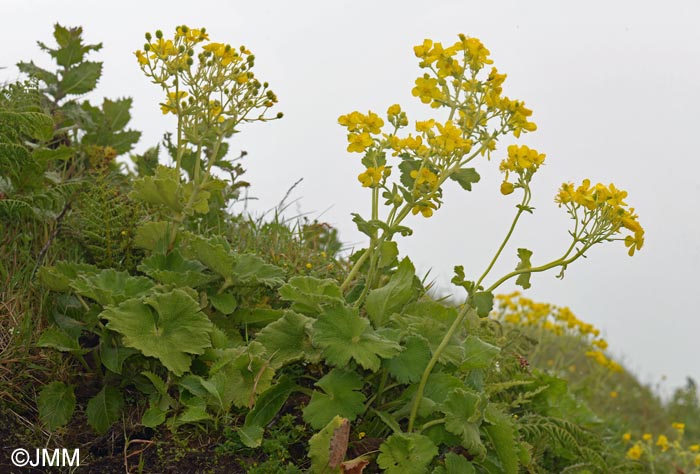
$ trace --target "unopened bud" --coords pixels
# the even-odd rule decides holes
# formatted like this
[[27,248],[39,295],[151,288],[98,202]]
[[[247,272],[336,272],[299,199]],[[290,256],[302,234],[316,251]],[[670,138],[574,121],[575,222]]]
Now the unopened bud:
[[163,36],[163,34],[161,30],[157,30],[155,33],[156,38],[161,39]]

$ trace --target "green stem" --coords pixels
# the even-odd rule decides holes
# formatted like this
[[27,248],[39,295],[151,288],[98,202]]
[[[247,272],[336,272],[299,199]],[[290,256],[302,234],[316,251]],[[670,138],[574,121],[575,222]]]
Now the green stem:
[[440,418],[438,419],[432,420],[423,424],[421,428],[420,427],[419,432],[421,432],[433,426],[445,423],[446,422],[446,418]]
[[475,288],[479,289],[478,288],[481,283],[491,270],[500,256],[508,242],[513,233],[518,221],[520,217],[524,211],[524,207],[528,200],[528,193],[526,192],[523,197],[523,200],[518,208],[518,211],[515,216],[508,232],[497,251],[490,263],[484,272],[481,276],[476,283]]
[[408,426],[408,433],[412,432],[419,406],[422,400],[425,387],[427,383],[428,379],[440,356],[449,343],[458,328],[461,324],[468,312],[474,309],[466,303],[444,336],[425,369],[423,373],[416,393],[412,403]]

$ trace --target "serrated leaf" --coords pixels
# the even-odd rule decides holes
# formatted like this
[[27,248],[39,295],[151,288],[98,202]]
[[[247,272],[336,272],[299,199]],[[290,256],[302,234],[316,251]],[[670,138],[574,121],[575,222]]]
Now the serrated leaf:
[[38,408],[40,417],[50,431],[65,425],[70,419],[73,413],[76,402],[73,386],[67,385],[61,382],[52,382],[44,387],[41,391],[38,398]]
[[419,381],[421,376],[431,357],[431,352],[429,347],[424,338],[416,336],[408,336],[405,340],[403,346],[405,348],[401,353],[394,357],[385,361],[384,364],[388,371],[393,376],[401,383],[410,383]]
[[81,348],[78,339],[70,336],[60,329],[56,327],[48,327],[41,335],[37,343],[37,346],[42,347],[48,347],[56,349],[63,352],[68,352],[76,354],[83,354],[89,351]]
[[445,415],[446,420],[445,427],[448,431],[457,435],[461,438],[463,447],[467,449],[472,453],[479,456],[485,455],[486,450],[480,439],[480,433],[479,428],[483,419],[483,413],[485,401],[481,394],[465,388],[455,388],[450,391],[447,397],[441,406],[441,410]]
[[453,452],[450,452],[445,455],[445,474],[477,474],[473,464],[470,462],[463,456]]
[[402,349],[400,345],[395,342],[381,336],[372,329],[368,320],[360,317],[357,309],[341,305],[337,305],[326,310],[314,324],[313,344],[323,348],[323,355],[328,363],[338,366],[345,366],[352,358],[363,368],[374,371],[378,370],[381,362],[380,358],[390,358],[398,354]]
[[128,194],[131,198],[148,204],[157,205],[162,205],[175,212],[182,212],[184,208],[185,198],[180,182],[180,177],[176,169],[161,165],[156,168],[155,176],[144,176],[133,181],[133,190]]
[[460,367],[463,370],[480,369],[484,369],[489,367],[501,349],[498,347],[488,343],[473,335],[468,335],[464,343],[465,351],[464,349],[465,358]]
[[473,303],[479,317],[483,318],[488,316],[493,308],[493,303],[494,297],[493,292],[481,291],[473,294]]
[[296,276],[291,279],[279,289],[280,298],[292,302],[291,310],[308,315],[316,316],[321,313],[324,305],[341,303],[343,302],[342,293],[338,285],[334,280],[328,279],[320,279],[309,276]]
[[181,253],[176,249],[167,254],[154,254],[143,260],[137,269],[161,283],[180,287],[185,286],[196,288],[204,285],[216,279],[216,276],[206,272],[204,266],[197,261],[184,259]]
[[382,327],[391,314],[401,309],[414,295],[413,283],[415,275],[415,269],[409,258],[404,258],[399,265],[396,271],[385,286],[370,291],[366,299],[365,307],[375,327]]
[[67,95],[80,95],[92,91],[96,86],[102,72],[102,63],[98,62],[85,61],[72,68],[65,70],[58,84],[58,91],[57,99],[63,98]]
[[490,439],[498,458],[500,462],[500,469],[503,474],[517,474],[519,471],[518,445],[516,445],[516,433],[513,424],[512,418],[507,414],[490,404],[486,409],[484,414],[486,423],[483,426],[484,430]]
[[185,424],[199,423],[204,421],[208,421],[213,419],[211,415],[207,411],[205,402],[196,398],[193,399],[191,404],[188,404],[182,414],[177,417],[174,421],[174,425],[176,428]]
[[472,184],[479,182],[480,176],[474,168],[467,168],[463,169],[460,169],[451,174],[449,178],[459,183],[462,188],[468,191],[472,191]]
[[312,393],[310,403],[303,409],[303,418],[315,429],[320,429],[337,416],[341,416],[353,420],[365,410],[364,405],[365,395],[360,392],[364,384],[363,380],[357,373],[340,369],[334,369],[314,384],[323,390],[323,393],[316,390]]
[[334,416],[320,431],[312,436],[309,441],[309,457],[311,460],[311,472],[314,474],[341,474],[340,467],[331,468],[329,465],[331,448],[331,441],[336,430],[343,426],[348,420],[340,416]]
[[399,165],[400,173],[401,171],[400,178],[401,184],[408,190],[414,189],[413,188],[415,180],[411,175],[411,171],[417,171],[421,165],[421,161],[413,158],[404,158]]
[[210,368],[211,377],[201,383],[213,396],[210,404],[215,406],[224,412],[228,411],[232,404],[240,408],[252,408],[256,401],[256,396],[262,393],[268,389],[274,376],[274,370],[270,366],[269,362],[264,356],[264,349],[258,342],[252,342],[249,346],[227,350],[221,358]]
[[58,262],[53,266],[45,266],[40,269],[38,273],[40,281],[51,290],[59,292],[67,292],[71,290],[71,282],[77,278],[78,274],[89,275],[97,274],[100,270],[95,266],[87,264],[82,264],[71,262]]
[[163,410],[156,404],[152,403],[149,407],[144,413],[141,420],[141,424],[145,426],[150,428],[154,428],[158,426],[164,422],[167,414],[167,410]]
[[100,359],[103,365],[109,370],[117,374],[121,374],[124,361],[131,356],[140,352],[135,349],[128,347],[124,347],[118,344],[114,345],[110,344],[109,338],[103,335],[100,342]]
[[227,315],[233,313],[238,306],[238,302],[235,297],[235,296],[230,293],[225,293],[221,294],[214,294],[208,296],[209,300],[214,308],[219,311],[223,314]]
[[317,361],[321,358],[319,350],[312,345],[308,332],[314,320],[293,311],[286,311],[283,317],[274,322],[267,325],[256,335],[256,341],[262,344],[270,355],[270,365],[275,369],[297,360]]
[[177,228],[172,222],[156,221],[154,222],[147,222],[142,224],[137,227],[134,242],[135,247],[153,251],[157,250],[161,253],[166,253],[168,249],[174,242],[177,235]]
[[236,257],[232,254],[229,243],[220,237],[213,237],[207,238],[200,236],[193,236],[189,242],[190,247],[194,253],[194,256],[207,267],[224,278],[233,276],[233,268],[236,262]]
[[259,447],[262,441],[265,426],[269,424],[277,414],[297,386],[291,378],[284,378],[264,392],[256,402],[254,407],[246,416],[243,427],[238,429],[239,435],[243,444],[251,448]]
[[88,423],[98,434],[104,434],[120,417],[123,406],[123,398],[121,392],[116,388],[109,386],[105,386],[99,393],[88,402],[86,412]]
[[[527,269],[531,268],[531,263],[530,259],[533,252],[527,249],[523,248],[517,248],[518,257],[520,261],[516,267],[516,271]],[[521,273],[516,280],[516,284],[520,286],[524,289],[527,289],[531,287],[530,280],[531,275],[530,271],[525,273]]]
[[[436,351],[443,337],[458,315],[457,308],[449,307],[435,301],[419,301],[408,305],[403,309],[401,314],[395,312],[390,321],[398,328],[402,329],[405,333],[423,338],[429,346],[432,354]],[[462,361],[464,356],[462,342],[456,333],[442,350],[439,359],[440,363],[457,365]]]
[[274,265],[266,263],[265,261],[253,254],[241,254],[238,257],[232,270],[232,275],[235,281],[244,284],[250,284],[252,283],[264,285],[270,287],[277,287],[284,283],[283,277],[286,275],[283,269]]
[[428,437],[415,433],[394,433],[381,444],[379,449],[380,453],[377,459],[377,464],[388,474],[424,474],[432,460],[438,453],[438,449]]
[[119,272],[113,269],[105,269],[97,274],[83,275],[79,275],[72,281],[70,285],[73,290],[80,295],[91,299],[104,306],[111,305],[117,305],[129,299],[135,298],[148,292],[154,285],[150,279],[143,277],[135,277],[130,275],[126,272]]
[[102,312],[101,317],[108,320],[107,328],[123,335],[123,345],[137,349],[147,356],[158,358],[163,365],[178,376],[183,375],[189,368],[191,361],[191,354],[202,354],[206,348],[211,346],[209,334],[213,324],[199,309],[198,303],[184,291],[177,289],[168,293],[156,294],[140,299],[127,300],[117,307],[109,308]]

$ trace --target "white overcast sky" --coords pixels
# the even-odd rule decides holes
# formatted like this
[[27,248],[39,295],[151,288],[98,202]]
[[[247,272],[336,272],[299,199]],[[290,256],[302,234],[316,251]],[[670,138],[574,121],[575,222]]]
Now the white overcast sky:
[[[655,383],[667,375],[666,389],[682,384],[687,375],[700,379],[698,348],[700,322],[697,299],[700,258],[700,166],[697,139],[700,134],[700,2],[692,1],[420,1],[216,1],[121,2],[12,0],[2,2],[5,44],[0,50],[0,81],[17,79],[16,61],[34,59],[39,65],[51,65],[35,46],[38,39],[51,44],[52,25],[83,26],[88,43],[104,43],[104,49],[92,58],[104,61],[104,75],[93,98],[130,96],[134,98],[132,127],[144,132],[138,152],[155,144],[175,123],[160,113],[161,91],[141,75],[132,51],[143,47],[143,33],[160,28],[169,35],[177,24],[208,28],[212,41],[245,44],[256,56],[257,77],[269,81],[279,97],[284,120],[249,126],[232,142],[232,149],[248,150],[246,179],[253,183],[251,211],[260,213],[275,206],[295,180],[304,179],[291,196],[299,199],[289,213],[303,212],[339,227],[343,241],[360,247],[364,242],[351,223],[350,212],[369,213],[369,194],[355,179],[361,168],[358,154],[346,154],[345,134],[336,117],[353,110],[384,112],[392,103],[402,103],[411,120],[427,118],[430,111],[409,94],[419,70],[411,48],[427,37],[450,45],[460,33],[480,38],[491,52],[495,67],[508,74],[503,93],[526,101],[540,130],[519,140],[547,154],[547,164],[534,179],[534,215],[525,217],[493,276],[514,268],[516,247],[533,249],[535,265],[559,256],[567,243],[568,219],[552,200],[560,182],[586,179],[614,184],[629,191],[628,203],[637,209],[647,237],[644,249],[631,259],[619,241],[592,249],[588,259],[572,264],[562,282],[553,273],[534,275],[528,297],[570,308],[581,318],[603,329],[613,353],[646,382]],[[400,242],[401,251],[448,290],[453,265],[462,264],[470,275],[481,274],[510,223],[516,198],[500,196],[497,166],[511,140],[501,142],[493,161],[478,163],[482,179],[471,194],[451,186],[445,191],[445,204],[433,218],[408,220],[416,233]]]

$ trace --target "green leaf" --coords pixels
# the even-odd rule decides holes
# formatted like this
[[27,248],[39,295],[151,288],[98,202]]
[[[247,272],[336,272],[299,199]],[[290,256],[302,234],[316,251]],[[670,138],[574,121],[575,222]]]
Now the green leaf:
[[99,393],[88,402],[86,412],[88,423],[98,434],[104,434],[115,422],[119,420],[123,406],[123,398],[121,393],[117,388],[109,386],[105,386]]
[[53,291],[62,292],[67,292],[71,291],[71,282],[77,278],[79,274],[86,275],[93,275],[101,272],[96,266],[71,262],[58,262],[53,266],[45,266],[40,269],[38,273],[40,281],[48,288]]
[[256,402],[254,407],[246,416],[244,426],[238,429],[239,435],[244,445],[251,448],[259,447],[262,441],[264,431],[264,427],[272,421],[287,400],[289,396],[297,387],[296,383],[290,378],[284,378],[264,392]]
[[150,428],[154,428],[158,426],[164,422],[167,414],[167,410],[163,410],[156,404],[152,403],[149,407],[144,413],[142,417],[141,424],[145,426]]
[[327,309],[314,324],[313,344],[323,348],[323,357],[331,364],[341,367],[347,365],[352,358],[365,369],[375,371],[379,369],[381,362],[380,358],[392,358],[402,350],[400,345],[395,342],[382,337],[372,329],[368,320],[360,317],[357,309],[341,305]]
[[516,443],[516,434],[511,416],[490,404],[486,409],[484,414],[486,423],[483,426],[484,430],[488,436],[495,450],[501,465],[500,467],[503,474],[518,474],[519,459],[518,452],[519,447]]
[[393,265],[399,253],[397,243],[393,241],[386,241],[381,243],[380,248],[380,258],[378,263],[379,267],[387,267]]
[[355,372],[342,369],[334,369],[314,384],[324,392],[313,391],[310,402],[303,410],[303,417],[315,430],[323,427],[338,415],[353,420],[364,411],[365,394],[360,392],[364,384],[362,378]]
[[465,341],[465,358],[460,367],[463,370],[480,369],[484,369],[489,367],[501,349],[498,347],[488,343],[473,335],[468,335]]
[[168,293],[156,294],[140,299],[127,300],[114,308],[109,308],[101,313],[101,317],[108,320],[107,328],[123,335],[124,346],[136,348],[146,356],[158,358],[164,366],[178,376],[183,375],[189,368],[191,361],[191,354],[202,354],[206,348],[211,346],[210,335],[212,324],[205,314],[200,312],[198,303],[184,291],[177,289]]
[[320,361],[320,351],[312,345],[308,332],[314,320],[293,311],[286,311],[283,317],[274,322],[267,325],[256,335],[256,341],[262,344],[271,356],[270,363],[273,368],[278,368],[297,360]]
[[493,303],[494,297],[493,293],[485,291],[481,291],[473,294],[473,302],[476,310],[479,317],[487,317],[493,308]]
[[206,409],[206,405],[204,401],[196,398],[194,398],[186,407],[182,414],[177,417],[174,421],[174,425],[176,428],[185,424],[199,423],[204,421],[208,421],[213,419]]
[[395,357],[384,362],[385,367],[388,369],[389,373],[402,383],[410,383],[419,381],[421,376],[431,357],[431,351],[426,341],[422,337],[414,336],[408,336],[404,342],[405,350]]
[[226,240],[221,237],[213,237],[207,238],[197,235],[190,238],[189,243],[190,247],[194,253],[194,256],[207,267],[224,278],[233,276],[233,268],[236,262],[236,258],[231,251],[230,246]]
[[415,433],[394,433],[381,444],[379,449],[380,453],[377,459],[377,464],[388,474],[424,474],[432,460],[438,453],[438,449],[428,437]]
[[477,474],[473,464],[470,462],[463,456],[453,452],[450,452],[445,455],[445,474]]
[[238,302],[235,297],[235,296],[230,293],[224,293],[222,294],[213,294],[208,296],[209,300],[214,308],[219,311],[223,314],[227,315],[232,313],[236,310],[238,306]]
[[254,341],[248,346],[226,350],[220,359],[210,368],[211,377],[201,383],[212,396],[209,403],[225,412],[229,410],[232,404],[240,408],[253,408],[257,395],[263,393],[271,386],[271,382],[274,376],[274,371],[270,366],[269,361],[264,356],[264,349],[261,344]]
[[177,235],[177,228],[172,222],[158,221],[154,222],[147,222],[140,225],[136,229],[136,233],[134,239],[134,243],[135,247],[153,251],[157,250],[165,254],[174,242]]
[[[533,252],[527,249],[523,248],[518,248],[517,251],[520,261],[516,267],[516,271],[527,269],[531,268],[531,263],[530,259]],[[531,272],[527,272],[519,275],[516,280],[516,284],[520,286],[524,289],[528,289],[531,285],[530,282]]]
[[467,168],[463,169],[460,169],[451,174],[449,178],[459,183],[462,188],[468,191],[472,191],[472,184],[479,182],[480,176],[474,168]]
[[49,71],[41,68],[37,66],[31,60],[29,63],[21,62],[17,64],[19,71],[48,85],[53,85],[57,84],[58,80],[57,76]]
[[[398,328],[408,334],[417,336],[425,340],[433,353],[437,350],[441,340],[458,315],[457,308],[449,307],[435,301],[427,301],[413,302],[404,308],[401,314],[395,312],[390,321]],[[458,365],[464,357],[462,341],[456,332],[438,358],[440,363]]]
[[63,98],[67,95],[80,95],[92,91],[96,86],[102,72],[102,63],[87,61],[79,64],[75,67],[65,70],[58,85],[58,91],[57,99]]
[[180,177],[176,169],[161,165],[156,168],[155,176],[144,176],[133,181],[133,190],[129,194],[130,198],[149,204],[164,206],[177,213],[182,212],[184,208],[185,199],[182,188],[180,184]]
[[89,352],[88,350],[81,348],[77,338],[73,338],[57,327],[48,327],[41,335],[37,343],[37,346],[42,347],[48,347],[56,349],[63,352],[68,352],[76,354],[83,354]]
[[129,299],[138,297],[149,291],[154,285],[152,281],[145,277],[134,277],[125,272],[119,272],[111,268],[103,270],[99,274],[80,275],[73,280],[70,285],[79,295],[89,298],[104,306],[111,305],[117,305]]
[[184,259],[181,253],[177,250],[174,250],[167,254],[154,254],[143,260],[137,269],[161,283],[180,287],[185,286],[196,288],[209,283],[217,278],[216,276],[205,272],[205,267],[197,261]]
[[232,274],[234,281],[245,284],[255,283],[271,287],[281,286],[284,282],[283,278],[285,275],[284,269],[271,264],[265,263],[265,261],[253,254],[241,254],[237,259],[233,269]]
[[337,432],[342,429],[348,423],[348,419],[336,415],[324,426],[322,430],[312,436],[309,442],[309,457],[311,460],[311,472],[314,474],[341,474],[341,470],[339,466],[331,468],[329,465],[331,449],[331,443]]
[[367,312],[375,327],[381,327],[392,313],[399,311],[414,295],[414,290],[413,285],[415,274],[415,269],[409,258],[404,258],[399,265],[396,271],[385,286],[370,291],[367,297],[365,305]]
[[441,407],[441,411],[446,415],[445,429],[461,437],[462,445],[472,453],[480,457],[485,456],[486,450],[480,439],[480,433],[479,428],[483,419],[483,410],[486,403],[481,394],[465,388],[456,388],[451,390]]
[[54,431],[55,429],[65,425],[70,419],[73,413],[76,402],[73,386],[67,385],[61,382],[52,382],[44,387],[41,391],[38,400],[38,405],[39,415],[41,419],[46,425],[49,431]]
[[132,355],[139,353],[137,350],[129,347],[124,347],[118,344],[112,344],[109,339],[110,338],[103,335],[100,342],[100,358],[102,363],[108,370],[121,375],[124,361]]
[[342,293],[336,281],[329,279],[320,279],[309,276],[294,276],[279,289],[280,298],[292,302],[291,309],[297,312],[311,316],[315,316],[321,313],[324,305],[341,303],[343,302]]

